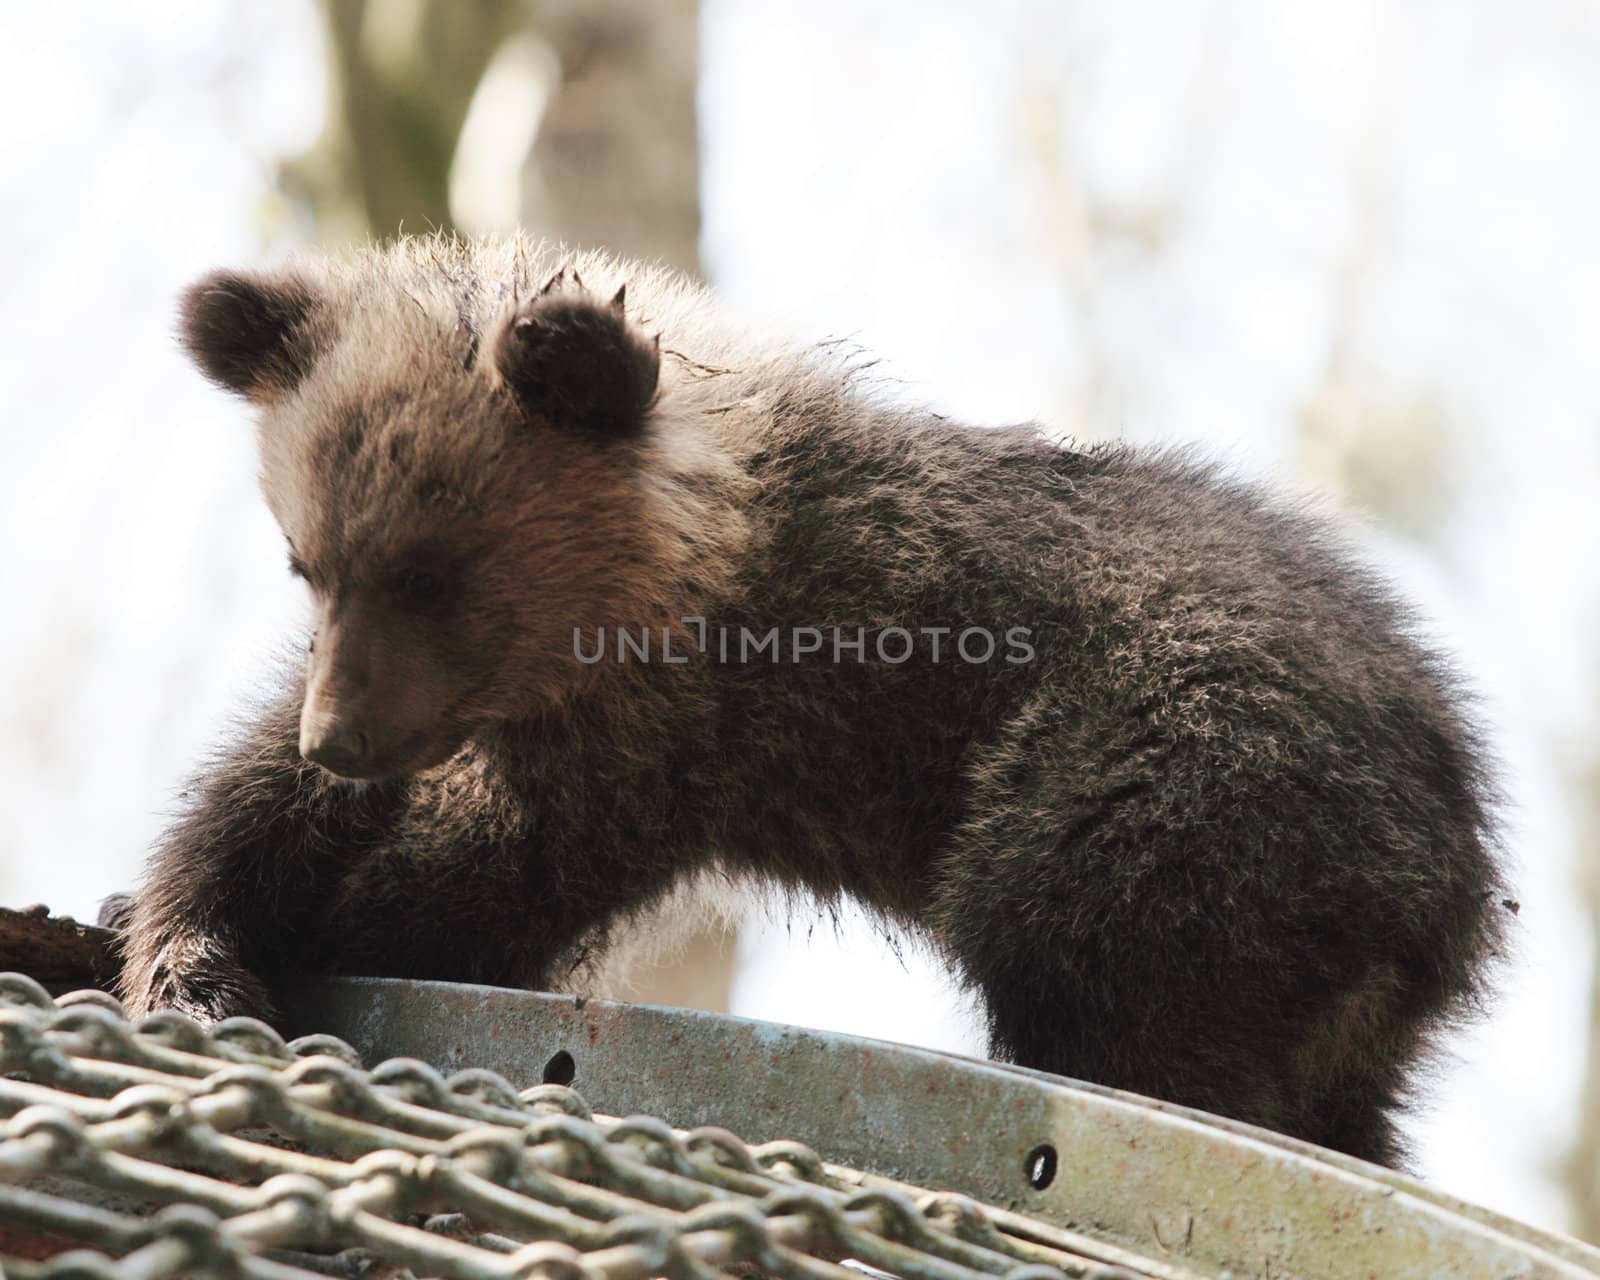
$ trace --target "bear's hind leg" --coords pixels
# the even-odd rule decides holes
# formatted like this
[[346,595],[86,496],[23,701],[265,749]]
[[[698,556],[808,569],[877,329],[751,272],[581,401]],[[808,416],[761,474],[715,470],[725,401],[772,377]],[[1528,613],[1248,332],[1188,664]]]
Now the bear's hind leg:
[[[1149,820],[1142,793],[1124,788],[1097,809],[1061,822],[1046,805],[1008,805],[995,817],[972,823],[943,861],[933,916],[934,932],[964,978],[983,998],[995,1057],[1223,1115],[1389,1164],[1401,1151],[1391,1117],[1405,1068],[1421,1046],[1403,1009],[1404,987],[1382,977],[1379,949],[1357,938],[1342,939],[1320,904],[1314,920],[1293,919],[1282,903],[1296,886],[1207,852],[1251,847],[1249,833],[1202,821],[1195,831],[1165,829]],[[1295,849],[1266,852],[1294,866]]]

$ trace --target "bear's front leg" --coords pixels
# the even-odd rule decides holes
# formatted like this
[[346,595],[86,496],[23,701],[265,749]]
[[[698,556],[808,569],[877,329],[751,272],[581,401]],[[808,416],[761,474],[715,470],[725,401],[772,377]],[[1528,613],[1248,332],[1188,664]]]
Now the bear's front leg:
[[131,1017],[168,1007],[208,1023],[233,1015],[269,1017],[275,1012],[269,985],[300,968],[305,935],[349,851],[378,839],[394,808],[394,789],[386,784],[343,784],[302,758],[298,746],[302,686],[298,680],[249,724],[242,736],[201,774],[184,797],[184,811],[159,844],[124,930],[120,994]]
[[613,926],[656,900],[672,883],[678,864],[669,852],[611,847],[594,824],[571,822],[496,770],[477,771],[471,790],[463,788],[457,775],[417,782],[381,841],[349,861],[321,908],[312,934],[318,972],[539,988],[562,987],[605,951]]

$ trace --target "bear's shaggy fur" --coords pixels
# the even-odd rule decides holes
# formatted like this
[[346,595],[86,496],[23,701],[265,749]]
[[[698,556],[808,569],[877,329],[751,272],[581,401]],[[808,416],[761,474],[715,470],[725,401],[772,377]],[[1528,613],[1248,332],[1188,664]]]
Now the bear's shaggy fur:
[[[1432,1034],[1474,1005],[1502,930],[1490,777],[1448,666],[1415,637],[1407,610],[1318,522],[1180,453],[1058,446],[1032,427],[976,430],[874,394],[840,351],[754,344],[691,286],[651,269],[526,243],[466,244],[434,237],[259,275],[214,274],[186,294],[181,333],[203,371],[259,406],[263,490],[316,601],[317,627],[305,669],[204,773],[155,857],[127,930],[123,994],[134,1013],[169,1005],[206,1019],[270,1009],[273,984],[301,972],[345,972],[544,986],[691,872],[747,877],[829,901],[845,894],[929,939],[982,996],[996,1056],[1249,1120],[1383,1163],[1400,1154],[1391,1113]],[[1002,638],[987,662],[957,655],[957,636],[977,625]],[[652,662],[615,646],[617,628],[653,639]],[[740,649],[778,626],[782,651]]]

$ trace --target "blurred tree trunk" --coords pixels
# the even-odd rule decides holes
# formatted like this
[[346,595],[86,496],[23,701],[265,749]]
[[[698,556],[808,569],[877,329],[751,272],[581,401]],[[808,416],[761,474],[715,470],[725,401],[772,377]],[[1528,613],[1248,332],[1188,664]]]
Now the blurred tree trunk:
[[[329,59],[329,103],[324,133],[310,152],[282,166],[279,186],[308,209],[319,241],[335,244],[410,231],[453,228],[450,181],[463,126],[486,71],[513,36],[545,43],[558,69],[520,178],[524,227],[538,235],[664,263],[699,276],[698,8],[691,0],[323,0]],[[637,926],[585,986],[596,994],[716,1010],[727,1008],[734,963],[733,931],[723,923],[701,923],[710,915],[693,889],[675,895]],[[513,134],[531,121],[495,121]],[[665,937],[668,959],[657,964],[653,953]]]
[[519,0],[323,0],[329,67],[329,99],[323,135],[311,152],[282,166],[279,185],[310,208],[319,241],[337,243],[412,230],[450,229],[449,176],[462,123],[488,62],[507,35],[528,22],[529,7]]
[[698,77],[698,21],[696,0],[656,0],[646,5],[627,0],[551,0],[541,7],[540,33],[554,48],[561,77],[548,102],[524,177],[524,222],[539,233],[575,244],[606,247],[630,257],[661,261],[697,277],[700,273],[699,145],[695,100]]

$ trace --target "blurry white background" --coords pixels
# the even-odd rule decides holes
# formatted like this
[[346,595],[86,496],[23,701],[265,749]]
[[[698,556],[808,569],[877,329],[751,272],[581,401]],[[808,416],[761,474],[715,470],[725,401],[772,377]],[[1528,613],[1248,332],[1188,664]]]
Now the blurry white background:
[[[807,337],[847,333],[885,357],[909,394],[981,423],[1041,419],[1074,436],[1201,441],[1249,473],[1326,494],[1362,523],[1369,551],[1418,601],[1478,687],[1505,758],[1522,926],[1494,1017],[1455,1039],[1412,1129],[1424,1175],[1458,1194],[1547,1226],[1584,1225],[1586,1176],[1562,1177],[1579,1128],[1589,1041],[1600,778],[1600,504],[1600,247],[1600,9],[1583,1],[1155,0],[928,4],[704,0],[699,10],[700,261],[710,281],[752,322]],[[174,2],[160,6],[14,5],[0,19],[0,251],[7,265],[0,300],[0,601],[0,901],[93,916],[99,897],[132,884],[176,791],[300,614],[276,530],[256,497],[247,416],[184,365],[171,338],[174,293],[207,267],[255,262],[306,243],[315,229],[278,165],[317,144],[329,91],[322,17],[309,0],[265,6]],[[859,919],[841,928],[757,912],[741,929],[735,1012],[978,1052],[973,1010],[927,959],[884,943]],[[472,122],[454,173],[472,179],[474,155],[526,152],[553,70],[536,54],[521,64],[521,118],[501,128]],[[450,195],[466,230],[526,206],[475,190]],[[367,15],[403,28],[422,0],[388,0]]]

